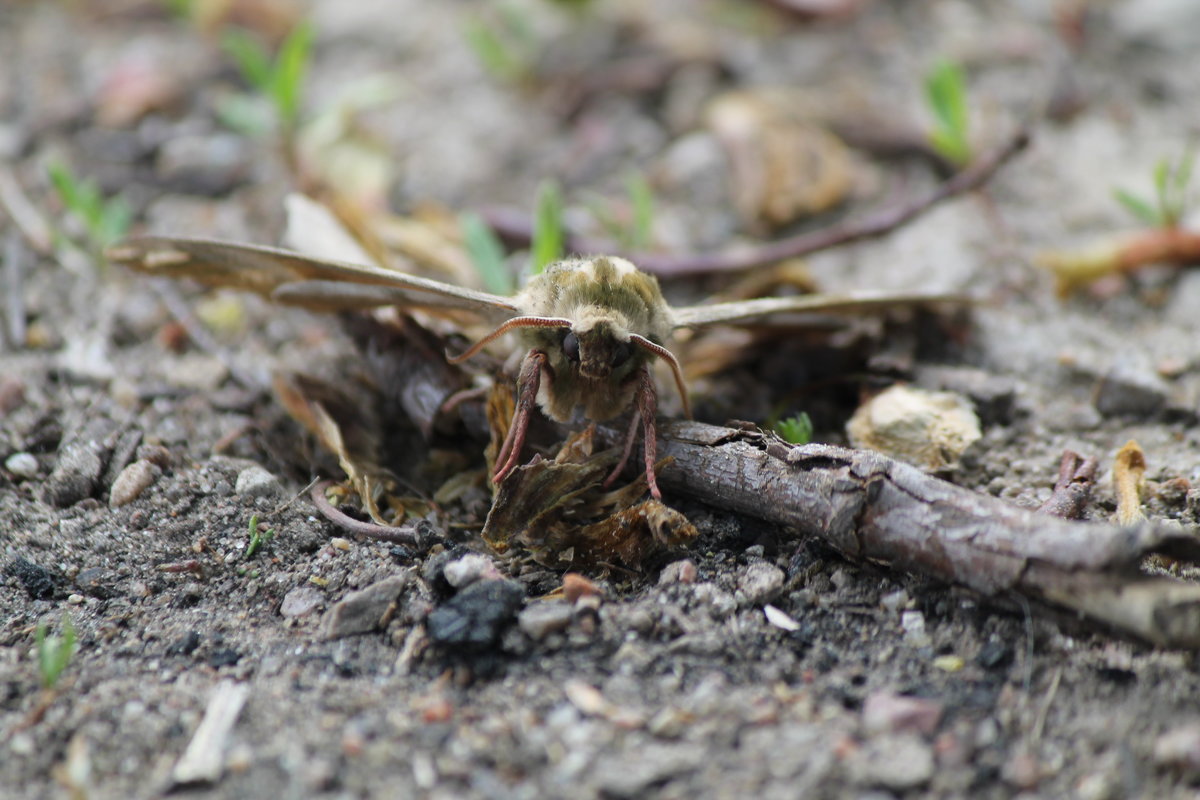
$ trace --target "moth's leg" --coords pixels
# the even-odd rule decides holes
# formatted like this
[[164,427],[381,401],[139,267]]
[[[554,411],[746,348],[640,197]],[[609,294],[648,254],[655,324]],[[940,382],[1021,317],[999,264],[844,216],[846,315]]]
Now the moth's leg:
[[547,361],[546,353],[538,350],[531,350],[524,359],[517,380],[518,397],[515,411],[509,430],[497,456],[493,482],[501,483],[511,472],[517,466],[526,436],[531,416],[536,404],[542,373]]
[[648,367],[643,367],[637,391],[637,409],[643,422],[643,440],[644,458],[647,481],[650,493],[656,500],[661,500],[662,496],[657,483],[654,468],[657,458],[656,416],[657,408],[657,396],[655,384]]
[[603,487],[608,490],[624,470],[632,453],[637,437],[639,423],[642,419],[636,409],[631,415],[625,438],[622,456],[617,464],[604,481]]
[[653,498],[661,500],[662,496],[657,483],[654,471],[654,465],[657,459],[656,424],[657,396],[655,384],[648,368],[643,367],[636,375],[637,383],[635,394],[636,409],[631,419],[631,423],[627,433],[623,454],[617,466],[606,479],[603,485],[606,489],[612,484],[623,470],[631,454],[636,440],[639,420],[643,431],[645,468],[648,487]]

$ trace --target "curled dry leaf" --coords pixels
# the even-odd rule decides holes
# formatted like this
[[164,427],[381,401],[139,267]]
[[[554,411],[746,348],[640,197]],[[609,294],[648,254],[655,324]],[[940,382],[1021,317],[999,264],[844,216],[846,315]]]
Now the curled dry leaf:
[[732,91],[715,99],[706,111],[707,123],[726,150],[732,168],[734,203],[745,221],[752,226],[780,227],[805,216],[829,210],[844,201],[853,188],[854,176],[848,148],[834,135],[797,112],[791,97],[784,93],[769,91]]
[[385,492],[390,491],[395,486],[395,477],[382,465],[378,445],[383,439],[374,399],[366,393],[352,395],[343,389],[304,375],[276,375],[273,386],[276,395],[289,414],[315,435],[323,446],[337,457],[339,463],[372,519],[381,526],[390,524],[380,513],[379,502]]
[[645,477],[617,491],[606,492],[601,485],[620,455],[617,448],[594,452],[594,425],[569,438],[553,461],[538,459],[516,470],[500,485],[482,534],[485,541],[502,553],[515,543],[530,549],[537,559],[551,566],[606,564],[616,562],[635,569],[649,556],[693,540],[698,533],[685,516],[655,499],[641,500],[646,491]]
[[932,392],[902,385],[895,385],[864,403],[847,423],[846,429],[853,446],[875,450],[931,471],[954,469],[966,448],[981,437],[980,421],[966,398],[951,392]]

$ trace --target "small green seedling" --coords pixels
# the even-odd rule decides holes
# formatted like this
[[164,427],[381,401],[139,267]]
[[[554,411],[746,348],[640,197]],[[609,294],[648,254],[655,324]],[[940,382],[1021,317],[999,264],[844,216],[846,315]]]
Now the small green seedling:
[[562,219],[564,206],[563,196],[557,184],[551,180],[542,183],[538,191],[535,224],[531,246],[531,274],[540,274],[547,265],[562,258],[564,251],[564,232]]
[[1157,163],[1153,174],[1155,197],[1152,202],[1119,188],[1114,189],[1114,196],[1131,215],[1148,226],[1159,228],[1176,228],[1187,212],[1190,201],[1189,188],[1194,162],[1194,151],[1188,149],[1175,164],[1164,158]]
[[259,519],[258,515],[253,515],[249,521],[248,530],[249,541],[244,554],[244,560],[248,560],[254,556],[261,548],[265,544],[276,534],[274,528],[268,528],[264,530],[259,530]]
[[788,418],[780,420],[774,427],[779,436],[789,443],[798,445],[807,444],[812,440],[813,432],[813,426],[810,416],[805,412],[801,412]]
[[[274,112],[277,124],[285,139],[289,143],[298,127],[302,86],[309,67],[314,36],[312,26],[302,22],[288,35],[273,58],[264,45],[250,32],[238,29],[228,31],[221,41],[225,51],[234,59],[246,83],[268,100]],[[222,110],[226,121],[236,127],[257,133],[261,126],[247,110],[244,104],[231,103]]]
[[70,615],[64,612],[62,620],[62,635],[48,635],[48,625],[40,622],[35,631],[35,644],[41,682],[44,689],[53,690],[75,652],[76,634]]
[[124,237],[128,230],[133,216],[131,206],[120,196],[104,197],[95,181],[78,178],[62,161],[49,164],[48,174],[52,184],[66,210],[82,224],[86,240],[86,249],[93,254],[99,254],[107,247]]
[[535,34],[525,12],[507,3],[494,5],[487,17],[481,16],[469,20],[464,30],[466,42],[486,71],[500,81],[513,83],[526,81],[532,73],[539,48]]
[[930,133],[930,144],[937,153],[955,166],[961,167],[970,162],[972,156],[969,135],[968,107],[964,73],[961,66],[942,58],[934,66],[925,78],[926,97],[934,118],[934,126]]
[[632,213],[632,219],[624,242],[625,246],[632,250],[644,249],[651,244],[655,205],[653,191],[649,183],[641,173],[633,172],[626,176],[625,186]]
[[478,214],[466,213],[460,219],[460,225],[465,246],[474,267],[482,279],[486,290],[493,293],[506,296],[512,294],[515,288],[513,276],[506,263],[504,247],[493,231]]

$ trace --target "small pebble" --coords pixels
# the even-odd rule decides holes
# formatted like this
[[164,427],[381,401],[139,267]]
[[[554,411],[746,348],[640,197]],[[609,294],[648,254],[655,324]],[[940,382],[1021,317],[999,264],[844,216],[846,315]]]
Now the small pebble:
[[111,487],[109,504],[112,509],[128,504],[138,497],[141,493],[155,482],[161,474],[160,468],[149,461],[139,459],[131,463],[120,472]]
[[916,788],[928,782],[934,774],[935,764],[932,748],[918,736],[912,733],[877,737],[870,741],[851,758],[851,778],[860,785],[877,786],[894,791],[903,791]]
[[327,612],[322,623],[323,635],[325,639],[334,639],[350,635],[369,632],[379,627],[391,611],[395,602],[409,583],[410,575],[406,572],[377,582],[361,590],[348,594]]
[[480,580],[496,580],[504,578],[490,558],[481,554],[471,553],[448,563],[442,569],[442,573],[447,583],[456,589],[461,589]]
[[67,602],[72,605],[79,605],[83,603],[85,599],[84,596],[76,593],[72,593],[67,597]]
[[330,540],[330,545],[335,549],[342,551],[348,551],[353,547],[350,541],[341,537],[335,537]]
[[544,602],[531,605],[521,611],[518,615],[518,627],[534,641],[541,641],[551,634],[565,630],[571,623],[573,612],[571,606],[561,603]]
[[683,559],[666,565],[659,576],[658,585],[663,586],[679,583],[684,584],[694,584],[698,578],[698,569],[695,563],[689,559]]
[[955,655],[944,655],[934,658],[933,663],[934,667],[948,673],[954,673],[962,670],[965,665],[964,659]]
[[781,590],[785,581],[785,574],[782,569],[768,562],[755,562],[744,567],[739,573],[737,594],[744,605],[762,605],[774,600]]
[[296,618],[304,616],[312,612],[324,602],[324,593],[308,585],[301,585],[290,590],[284,597],[280,606],[280,614],[285,617]]
[[17,477],[27,479],[33,478],[37,476],[39,470],[39,466],[36,457],[29,453],[23,452],[18,452],[8,457],[5,461],[5,469]]
[[880,691],[869,695],[864,702],[862,715],[864,727],[868,733],[911,733],[930,734],[936,730],[943,713],[943,704],[935,700],[899,695],[886,691]]
[[275,476],[261,466],[253,465],[242,470],[237,477],[235,487],[236,494],[249,497],[276,497],[282,495],[283,491]]
[[26,385],[21,379],[10,375],[0,376],[0,416],[7,415],[25,403],[26,397]]
[[574,604],[579,598],[594,596],[600,596],[602,592],[599,586],[581,574],[568,572],[563,577],[563,595],[566,602]]
[[1156,764],[1175,768],[1190,773],[1200,773],[1200,725],[1188,724],[1173,729],[1159,736],[1155,741],[1153,749],[1153,757]]
[[77,442],[67,445],[60,451],[57,463],[44,485],[44,498],[49,504],[61,508],[68,507],[91,495],[95,488],[104,466],[99,450],[99,446],[90,442]]
[[764,613],[768,622],[772,625],[776,627],[789,632],[793,632],[797,630],[801,627],[799,623],[786,613],[772,605],[769,604],[764,606]]
[[901,626],[904,631],[906,642],[912,646],[917,647],[928,646],[931,642],[926,630],[924,614],[920,611],[910,610],[901,613]]

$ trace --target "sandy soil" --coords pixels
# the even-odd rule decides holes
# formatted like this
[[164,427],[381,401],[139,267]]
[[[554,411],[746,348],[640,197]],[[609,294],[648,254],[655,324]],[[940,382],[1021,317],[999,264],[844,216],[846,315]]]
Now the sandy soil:
[[[318,516],[302,490],[329,462],[262,388],[271,369],[301,367],[337,378],[360,368],[336,320],[246,300],[234,329],[217,327],[215,349],[189,344],[149,282],[78,259],[36,256],[9,217],[0,214],[5,273],[0,365],[0,793],[12,798],[73,797],[387,797],[1151,797],[1190,796],[1200,767],[1200,685],[1191,653],[1165,652],[1047,619],[1035,609],[998,608],[962,589],[844,559],[783,530],[691,503],[675,503],[702,531],[696,545],[634,571],[590,572],[603,594],[574,603],[541,598],[561,584],[561,574],[518,559],[470,560],[487,497],[479,487],[446,507],[459,540],[427,552],[346,537]],[[1147,453],[1150,519],[1195,527],[1200,510],[1200,437],[1196,432],[1200,275],[1163,270],[1061,300],[1033,255],[1136,227],[1112,197],[1113,186],[1148,194],[1155,162],[1178,155],[1198,132],[1200,11],[1188,0],[1094,4],[1079,42],[1064,42],[1075,3],[868,2],[849,20],[802,23],[749,3],[597,3],[578,14],[528,0],[533,76],[522,86],[488,73],[465,43],[464,28],[484,3],[314,3],[316,49],[303,103],[314,114],[368,75],[390,75],[397,95],[367,118],[396,172],[384,191],[397,211],[435,202],[457,211],[507,204],[529,209],[539,180],[557,175],[574,210],[594,196],[620,204],[627,170],[642,170],[656,187],[655,241],[662,251],[706,250],[753,236],[732,209],[722,152],[702,123],[703,103],[725,89],[777,85],[802,90],[814,119],[872,114],[913,128],[927,124],[919,81],[937,54],[966,63],[981,150],[1032,118],[1035,144],[978,195],[957,199],[883,239],[815,255],[808,266],[818,286],[973,291],[999,301],[976,310],[969,340],[953,348],[899,349],[900,366],[919,384],[941,389],[951,374],[991,380],[983,435],[952,480],[1030,508],[1046,500],[1065,447],[1099,458],[1102,475],[1088,516],[1105,520],[1116,507],[1109,472],[1115,450],[1133,437]],[[233,132],[217,119],[240,82],[216,42],[152,3],[0,3],[0,154],[41,215],[62,220],[44,166],[56,158],[130,200],[140,231],[278,242],[288,171],[268,139]],[[695,386],[702,418],[765,419],[782,362],[762,357]],[[920,158],[885,159],[856,150],[850,215],[931,186],[937,178]],[[67,613],[78,632],[78,650],[50,698],[41,693],[33,633],[40,622],[56,631]],[[207,711],[223,702],[241,711],[212,751],[215,765],[179,787],[177,768]],[[330,610],[368,586],[394,607],[380,630],[329,638]],[[577,87],[632,56],[686,62],[645,89]],[[119,104],[156,76],[165,82],[163,109],[123,116]],[[135,461],[152,481],[123,506],[109,507],[117,474]],[[818,440],[841,442],[849,406],[831,411],[829,398],[816,398]],[[479,636],[475,646],[428,646],[427,629],[452,619]],[[457,571],[496,569],[515,582],[453,589],[445,579]],[[665,282],[668,294],[685,302],[723,285],[713,280]],[[276,534],[249,557],[247,523],[256,513]],[[440,442],[434,460],[452,452],[477,469],[479,444]],[[790,632],[767,619],[768,603],[798,623]],[[28,325],[23,343],[11,340],[14,305]],[[406,453],[397,469],[422,476],[421,456]]]

